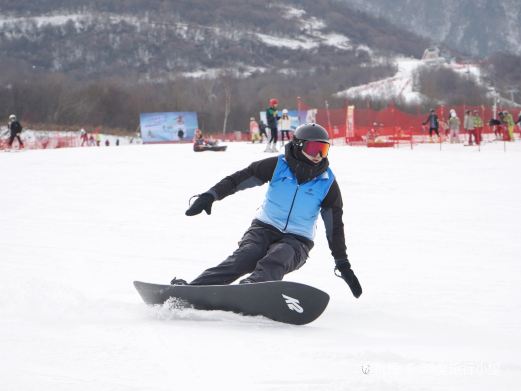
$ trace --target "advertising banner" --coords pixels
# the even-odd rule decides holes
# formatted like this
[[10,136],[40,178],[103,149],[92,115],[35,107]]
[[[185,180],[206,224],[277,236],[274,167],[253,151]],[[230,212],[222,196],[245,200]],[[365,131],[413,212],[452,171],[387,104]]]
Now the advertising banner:
[[141,136],[144,143],[154,143],[169,142],[186,140],[190,140],[194,137],[195,130],[198,126],[197,113],[193,112],[165,112],[161,113],[140,113],[140,120]]
[[354,121],[354,113],[355,107],[351,105],[350,104],[347,108],[346,119],[346,137],[351,138],[355,136]]

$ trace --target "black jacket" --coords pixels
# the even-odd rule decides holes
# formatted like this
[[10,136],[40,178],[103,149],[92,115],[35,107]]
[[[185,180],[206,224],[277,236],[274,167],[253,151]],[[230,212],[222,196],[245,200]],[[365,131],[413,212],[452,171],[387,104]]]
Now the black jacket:
[[15,135],[21,133],[22,131],[22,127],[19,121],[16,120],[9,123],[8,126],[9,129],[11,134]]
[[427,119],[423,122],[423,126],[424,125],[428,124],[430,129],[438,129],[439,127],[439,123],[437,114],[433,113],[430,113]]
[[[272,157],[254,162],[246,168],[226,177],[210,189],[208,193],[212,193],[216,200],[220,200],[238,191],[261,185],[271,180],[277,164],[278,157]],[[343,206],[341,194],[339,186],[335,179],[321,206],[321,215],[325,224],[327,240],[334,260],[347,259],[344,231],[344,227],[342,219],[343,210]],[[301,240],[313,243],[306,238],[298,237]]]

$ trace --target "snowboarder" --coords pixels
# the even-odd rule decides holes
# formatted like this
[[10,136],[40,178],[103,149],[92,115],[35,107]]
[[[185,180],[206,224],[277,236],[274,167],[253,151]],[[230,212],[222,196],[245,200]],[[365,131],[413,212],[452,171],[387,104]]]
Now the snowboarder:
[[213,151],[226,151],[227,146],[218,145],[218,141],[213,139],[211,135],[208,139],[203,136],[202,130],[196,127],[193,140],[193,148],[194,152]]
[[11,148],[15,138],[17,139],[19,144],[19,148],[24,148],[24,145],[21,139],[20,135],[22,131],[22,127],[19,121],[17,120],[16,115],[12,114],[9,116],[8,129],[10,133],[10,137],[8,143],[8,147]]
[[204,137],[202,131],[198,128],[196,128],[194,134],[193,143],[193,147],[194,151],[204,150],[202,149],[207,145],[207,141]]
[[278,138],[278,127],[277,123],[281,117],[278,114],[277,108],[278,104],[278,99],[273,98],[269,100],[270,107],[266,111],[267,125],[270,129],[271,135],[270,139],[264,152],[276,152],[278,151],[276,146]]
[[[299,126],[296,130],[293,140],[285,146],[285,154],[254,162],[247,167],[223,179],[205,193],[200,194],[186,212],[186,216],[194,216],[204,211],[210,216],[213,203],[239,191],[270,182],[265,199],[250,227],[246,232],[234,253],[217,266],[208,269],[191,282],[190,285],[222,285],[229,284],[247,274],[251,275],[243,279],[239,283],[251,283],[282,280],[284,275],[303,266],[313,245],[317,219],[320,212],[324,221],[328,243],[335,262],[335,274],[344,279],[349,286],[354,296],[358,298],[362,293],[362,288],[352,269],[347,256],[342,218],[343,208],[340,188],[329,166],[328,153],[330,145],[328,133],[322,126],[313,123]],[[185,280],[174,278],[170,284],[177,285],[188,284]]]

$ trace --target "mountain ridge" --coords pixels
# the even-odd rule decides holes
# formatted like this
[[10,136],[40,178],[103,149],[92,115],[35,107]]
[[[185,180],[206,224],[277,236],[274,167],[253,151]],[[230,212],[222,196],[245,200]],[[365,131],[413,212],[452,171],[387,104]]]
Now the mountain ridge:
[[521,56],[521,2],[514,0],[441,0],[434,2],[427,0],[394,0],[390,2],[386,0],[341,0],[355,8],[384,19],[409,31],[432,40],[436,43],[475,57],[487,57],[499,52],[505,52]]
[[[234,68],[246,76],[254,72],[285,71],[326,67],[366,66],[374,55],[389,53],[419,56],[429,42],[388,24],[383,26],[367,15],[334,1],[295,1],[261,4],[251,1],[179,1],[174,3],[134,0],[124,9],[116,2],[104,1],[91,3],[84,1],[49,1],[47,8],[21,0],[14,5],[6,6],[6,1],[0,2],[0,9],[5,16],[0,21],[0,49],[9,53],[11,58],[45,70],[66,72],[82,77],[98,77],[127,74],[144,81],[163,80],[205,70]],[[213,5],[213,12],[208,11]]]

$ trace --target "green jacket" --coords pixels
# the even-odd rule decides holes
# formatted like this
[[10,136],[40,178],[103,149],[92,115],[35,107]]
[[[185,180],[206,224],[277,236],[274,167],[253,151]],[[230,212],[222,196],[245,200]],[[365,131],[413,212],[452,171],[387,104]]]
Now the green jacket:
[[513,119],[512,114],[508,113],[504,116],[503,120],[508,126],[512,126],[512,128],[515,124]]
[[269,126],[271,130],[277,130],[277,122],[280,118],[280,116],[278,116],[278,112],[276,108],[272,107],[269,107],[266,112],[267,122],[268,128]]
[[479,115],[473,115],[474,126],[475,128],[479,128],[483,127],[483,121]]

